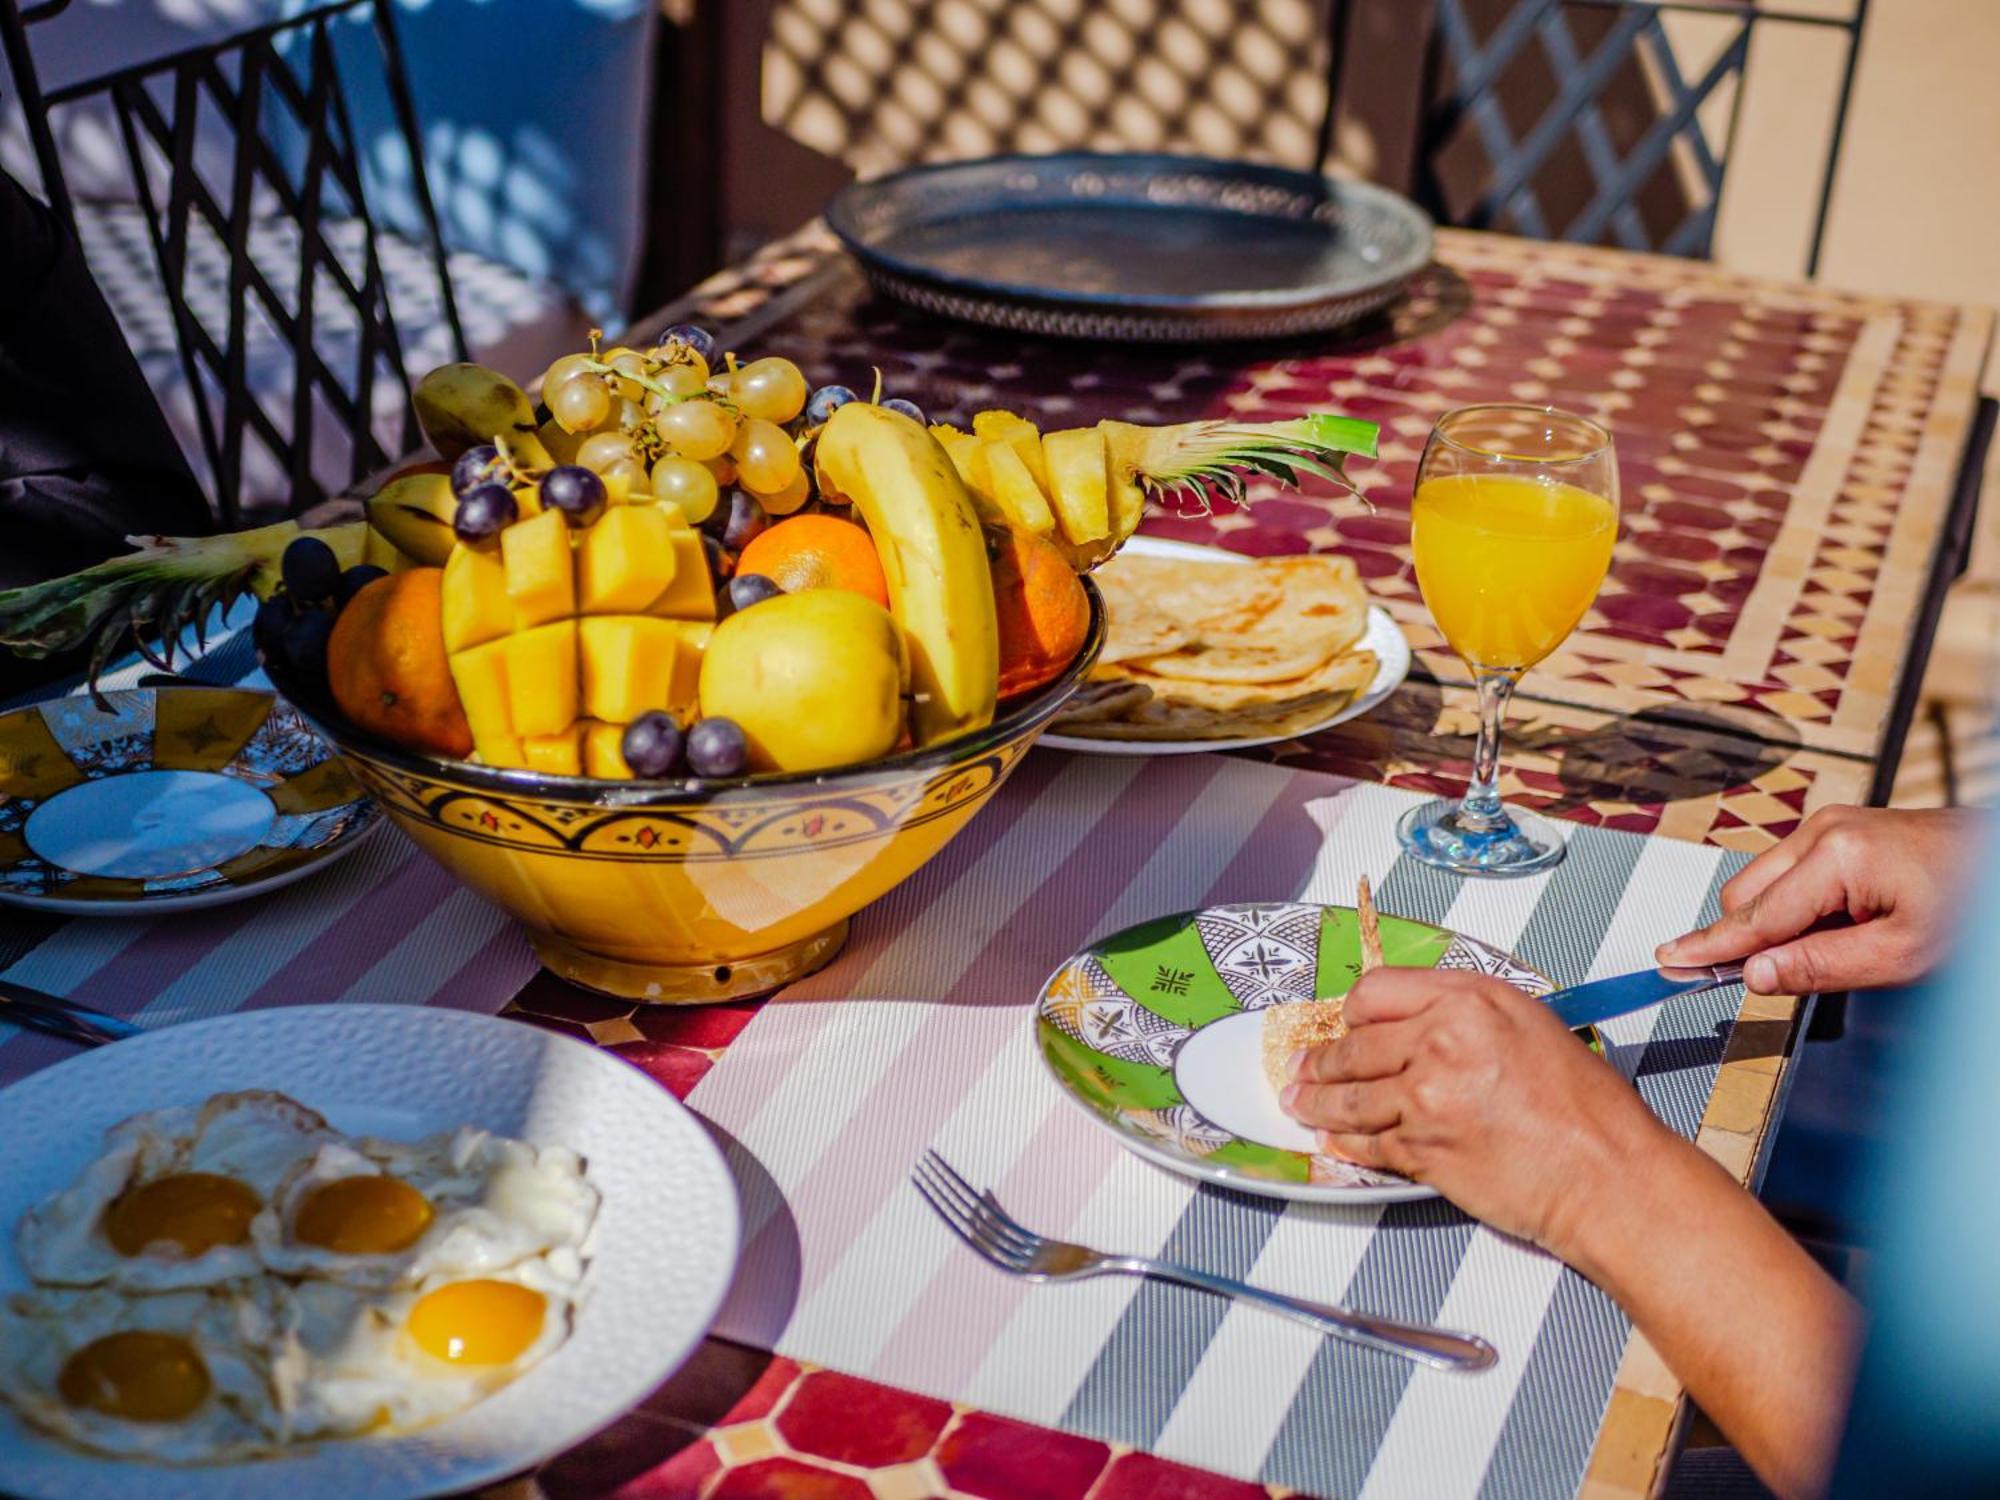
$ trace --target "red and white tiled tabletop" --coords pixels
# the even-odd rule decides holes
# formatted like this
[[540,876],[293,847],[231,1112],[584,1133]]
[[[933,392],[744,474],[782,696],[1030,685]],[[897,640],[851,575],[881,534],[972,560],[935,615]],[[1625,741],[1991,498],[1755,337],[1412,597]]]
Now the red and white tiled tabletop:
[[[1502,781],[1510,797],[1583,822],[1755,851],[1785,835],[1813,806],[1864,799],[1971,424],[1992,318],[1974,310],[1751,280],[1700,264],[1456,232],[1440,234],[1439,261],[1386,327],[1358,342],[1283,349],[1126,350],[1042,343],[942,324],[873,301],[820,229],[811,228],[709,283],[644,326],[701,317],[737,348],[787,354],[819,380],[866,386],[871,366],[938,419],[1003,405],[1052,425],[1233,415],[1263,421],[1331,407],[1383,423],[1382,459],[1353,471],[1374,509],[1329,494],[1255,495],[1251,508],[1207,518],[1154,517],[1147,530],[1258,554],[1337,550],[1351,556],[1418,648],[1419,673],[1381,710],[1335,731],[1260,753],[1281,761],[1450,796],[1464,787],[1474,721],[1463,670],[1430,628],[1411,575],[1407,513],[1414,461],[1438,411],[1481,399],[1553,402],[1601,415],[1616,431],[1626,492],[1625,528],[1605,594],[1566,649],[1531,675],[1511,717]],[[714,1340],[647,1405],[531,1481],[549,1495],[736,1497],[1254,1497],[1260,1488]],[[604,1001],[540,976],[515,999],[510,1014],[594,1038],[684,1097],[749,1021],[754,1003],[675,1011]],[[1699,1139],[1745,1181],[1774,1121],[1800,1007],[1780,997],[1745,1004]],[[1683,1393],[1642,1339],[1631,1342],[1582,1492],[1612,1498],[1649,1494],[1670,1449]]]

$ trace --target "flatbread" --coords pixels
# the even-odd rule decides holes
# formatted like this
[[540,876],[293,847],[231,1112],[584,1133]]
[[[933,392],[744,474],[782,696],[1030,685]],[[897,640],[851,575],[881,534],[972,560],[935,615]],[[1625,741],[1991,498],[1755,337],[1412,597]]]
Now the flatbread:
[[1147,669],[1161,675],[1215,682],[1268,683],[1307,675],[1361,638],[1367,624],[1367,598],[1353,563],[1344,557],[1268,559],[1249,569],[1279,587],[1275,604],[1225,621],[1213,615],[1196,619],[1198,640],[1175,651],[1141,658]]
[[1368,687],[1380,665],[1371,651],[1348,651],[1327,660],[1309,673],[1275,681],[1251,682],[1219,682],[1165,675],[1151,669],[1151,664],[1101,664],[1093,675],[1098,680],[1121,680],[1145,684],[1158,701],[1222,713],[1240,712],[1329,694],[1346,693],[1350,696]]
[[1323,1001],[1299,1001],[1270,1005],[1264,1009],[1261,1045],[1262,1062],[1267,1081],[1274,1092],[1281,1094],[1291,1081],[1288,1066],[1291,1056],[1301,1049],[1323,1045],[1337,1040],[1346,1034],[1342,1000],[1334,999]]
[[1152,697],[1152,690],[1143,683],[1117,680],[1086,683],[1078,688],[1064,708],[1052,719],[1051,725],[1059,729],[1080,724],[1116,718],[1142,705]]
[[1228,714],[1191,706],[1166,704],[1155,698],[1119,718],[1064,726],[1063,733],[1079,738],[1134,741],[1220,740],[1243,738],[1287,738],[1322,724],[1353,695],[1325,694],[1306,699]]

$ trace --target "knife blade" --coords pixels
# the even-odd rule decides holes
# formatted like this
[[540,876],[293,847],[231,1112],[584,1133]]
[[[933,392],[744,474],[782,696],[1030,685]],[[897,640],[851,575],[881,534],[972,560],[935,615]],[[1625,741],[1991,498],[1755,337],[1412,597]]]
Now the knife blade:
[[142,1028],[133,1023],[12,981],[0,981],[0,1020],[43,1032],[85,1045],[98,1045],[141,1034]]
[[1692,968],[1654,968],[1583,983],[1550,993],[1544,1000],[1568,1028],[1579,1029],[1670,999],[1724,987],[1742,982],[1742,963]]

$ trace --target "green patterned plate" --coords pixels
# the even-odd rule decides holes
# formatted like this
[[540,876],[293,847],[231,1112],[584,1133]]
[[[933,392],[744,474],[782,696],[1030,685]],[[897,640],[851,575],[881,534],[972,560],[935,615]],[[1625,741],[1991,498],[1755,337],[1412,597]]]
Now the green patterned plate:
[[[1313,1134],[1282,1113],[1261,1069],[1262,1011],[1273,1005],[1343,996],[1361,972],[1357,920],[1354,909],[1293,902],[1219,906],[1157,919],[1110,936],[1069,959],[1047,981],[1037,1001],[1037,1033],[1042,1056],[1067,1096],[1135,1153],[1172,1171],[1261,1195],[1320,1202],[1366,1203],[1436,1196],[1429,1187],[1316,1152]],[[1390,965],[1463,970],[1494,975],[1532,995],[1550,993],[1553,982],[1498,949],[1431,924],[1381,915],[1384,960]]]
[[85,696],[54,699],[0,717],[0,902],[73,915],[149,915],[221,904],[288,884],[352,850],[381,823],[379,811],[335,757],[332,748],[291,706],[268,692],[192,686],[108,692],[102,709]]

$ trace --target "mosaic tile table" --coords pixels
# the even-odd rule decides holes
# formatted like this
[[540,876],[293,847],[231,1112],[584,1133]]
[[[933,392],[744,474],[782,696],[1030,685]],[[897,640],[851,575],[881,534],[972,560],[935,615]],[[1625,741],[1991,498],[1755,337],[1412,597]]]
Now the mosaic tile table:
[[[1352,553],[1420,648],[1419,672],[1387,705],[1339,731],[1257,753],[1293,765],[1450,795],[1463,788],[1474,717],[1461,672],[1429,632],[1409,577],[1406,512],[1409,469],[1435,410],[1489,396],[1546,399],[1603,411],[1618,429],[1633,505],[1611,587],[1567,653],[1531,678],[1513,716],[1503,773],[1507,795],[1577,821],[1754,852],[1781,837],[1815,806],[1866,798],[1973,414],[1973,376],[1990,330],[1982,315],[1735,280],[1700,266],[1456,234],[1442,237],[1443,262],[1390,329],[1341,352],[1206,351],[1200,358],[1031,346],[916,321],[867,301],[819,232],[813,229],[706,285],[658,321],[698,315],[739,348],[783,348],[818,378],[864,379],[868,365],[939,415],[993,403],[1072,421],[1110,413],[1166,420],[1233,411],[1270,415],[1335,404],[1386,424],[1384,461],[1358,473],[1377,510],[1324,496],[1275,499],[1211,521],[1158,517],[1149,528],[1260,553],[1335,548]],[[1259,1487],[714,1340],[670,1384],[602,1436],[507,1490],[513,1494],[747,1497],[1259,1496]],[[434,912],[417,930],[442,1003],[487,1006],[511,992],[510,1014],[593,1038],[685,1097],[750,1020],[754,1004],[672,1012],[601,1001],[535,973],[517,932],[426,862],[386,839],[334,875],[319,904],[339,918],[226,936],[219,926],[148,934],[73,989],[86,1003],[111,1004],[139,971],[195,975],[252,940],[266,991],[362,985],[398,911]],[[1745,1005],[1698,1139],[1741,1180],[1753,1180],[1779,1108],[1803,1006],[1778,998]],[[1685,1402],[1643,1339],[1630,1340],[1581,1491],[1606,1498],[1647,1495],[1661,1476]],[[61,924],[13,917],[0,933],[0,966],[38,960]],[[247,642],[224,633],[190,675],[220,683],[254,675]]]
[[[1599,414],[1616,429],[1627,496],[1624,532],[1606,591],[1567,648],[1529,676],[1510,720],[1502,784],[1508,797],[1576,821],[1757,851],[1783,836],[1813,807],[1869,797],[1929,588],[1954,565],[1949,527],[1993,323],[1985,312],[1756,281],[1692,263],[1446,231],[1439,262],[1387,327],[1329,354],[1312,349],[1140,352],[1041,344],[926,321],[875,301],[816,226],[715,279],[644,327],[700,317],[740,348],[785,352],[815,380],[866,385],[869,366],[940,419],[995,404],[1067,426],[1105,416],[1164,421],[1233,414],[1264,420],[1330,406],[1384,424],[1382,460],[1353,472],[1374,510],[1325,494],[1254,496],[1251,509],[1204,518],[1153,516],[1147,531],[1258,553],[1338,550],[1351,555],[1418,648],[1418,675],[1367,719],[1256,755],[1447,796],[1463,790],[1475,721],[1464,670],[1430,627],[1411,572],[1407,512],[1413,466],[1436,413],[1475,400],[1547,401]],[[714,1340],[647,1408],[540,1476],[549,1495],[617,1490],[636,1496],[1257,1496],[1259,1488]],[[592,1036],[685,1095],[748,1021],[754,1006],[671,1013],[602,1002],[541,978],[514,1001],[515,1014]],[[1777,1116],[1803,1008],[1797,1000],[1751,998],[1739,1019],[1699,1140],[1742,1181],[1753,1181]],[[1645,1340],[1632,1338],[1581,1492],[1605,1500],[1650,1494],[1662,1477],[1686,1402]]]

